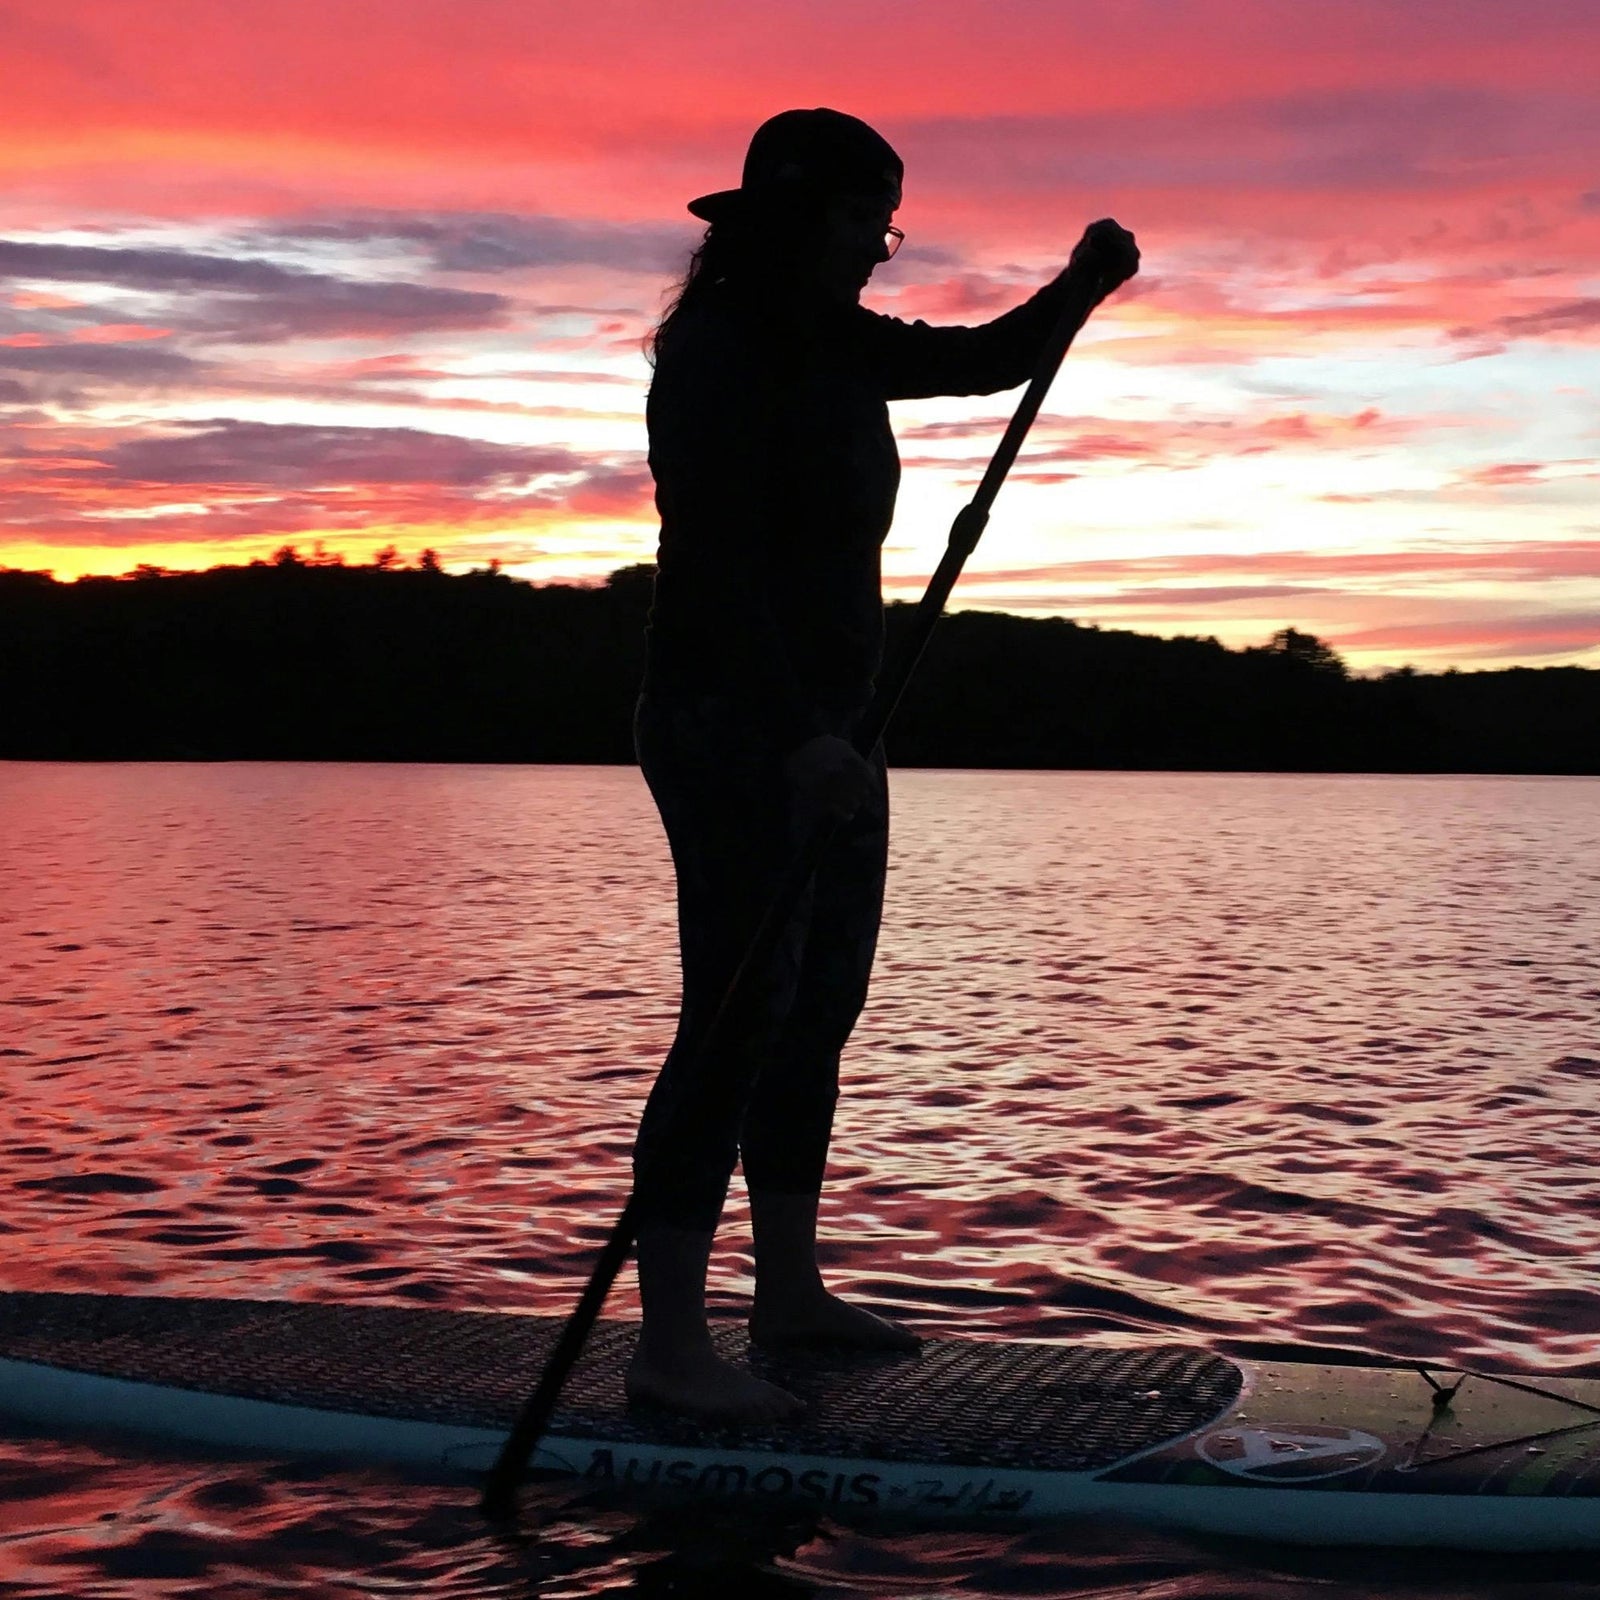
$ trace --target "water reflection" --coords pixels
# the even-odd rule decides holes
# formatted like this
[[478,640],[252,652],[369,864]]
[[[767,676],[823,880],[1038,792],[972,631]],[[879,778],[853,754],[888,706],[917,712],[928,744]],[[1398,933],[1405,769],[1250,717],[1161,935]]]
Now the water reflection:
[[[1589,1129],[1600,1070],[1600,788],[1591,780],[899,772],[889,908],[874,994],[850,1052],[824,1217],[835,1281],[926,1327],[982,1335],[1273,1341],[1571,1371],[1600,1371],[1600,1190]],[[643,783],[627,768],[0,766],[0,1164],[9,1287],[262,1295],[564,1311],[627,1191],[627,1146],[640,1102],[672,1031],[676,1001],[671,869]],[[313,1542],[344,1522],[322,1480],[291,1510],[279,1478],[240,1480]],[[66,1561],[104,1507],[127,1506],[66,1462]],[[750,1280],[738,1202],[725,1229],[716,1304],[737,1312]],[[946,1582],[935,1545],[913,1544],[911,1584]],[[1027,1556],[1008,1546],[993,1560],[1032,1593]],[[816,1581],[893,1588],[903,1574],[852,1572]],[[570,1593],[598,1593],[613,1579],[579,1561]],[[825,1548],[888,1562],[894,1545],[832,1541]],[[232,1529],[268,1514],[241,1502],[220,1519]],[[197,1467],[194,1494],[231,1492]],[[418,1516],[452,1515],[424,1496]]]
[[[1595,1085],[1600,816],[1592,780],[898,773],[894,883],[874,996],[850,1054],[826,1210],[836,1271],[917,1321],[962,1331],[1035,1336],[1201,1331],[1568,1367],[1591,1361],[1600,1297],[1587,1266],[1600,1250],[1600,1196],[1584,1128]],[[9,767],[2,923],[7,1123],[0,1150],[17,1287],[149,1287],[558,1309],[624,1195],[632,1120],[672,1026],[675,996],[670,866],[638,774],[621,768]],[[733,1296],[749,1272],[735,1216],[724,1262]]]
[[299,1593],[342,1598],[384,1593],[512,1600],[609,1595],[672,1596],[680,1600],[821,1600],[857,1596],[988,1600],[1012,1596],[1264,1600],[1312,1592],[1354,1600],[1420,1599],[1593,1600],[1596,1584],[1566,1557],[1459,1555],[1430,1551],[1323,1551],[1192,1539],[1098,1519],[1016,1531],[916,1528],[787,1516],[774,1507],[639,1506],[548,1489],[529,1493],[520,1530],[512,1536],[485,1528],[470,1490],[443,1490],[376,1473],[326,1474],[279,1462],[199,1464],[147,1455],[131,1458],[39,1441],[30,1460],[0,1445],[0,1495],[8,1514],[0,1536],[0,1580],[7,1594],[42,1600],[72,1593],[122,1600],[203,1594],[209,1600],[257,1600],[262,1594]]

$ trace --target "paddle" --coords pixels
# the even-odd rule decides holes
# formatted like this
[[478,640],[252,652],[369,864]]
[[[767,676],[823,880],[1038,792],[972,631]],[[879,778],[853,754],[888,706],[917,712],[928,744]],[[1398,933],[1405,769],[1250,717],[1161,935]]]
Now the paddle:
[[[984,531],[993,502],[1017,456],[1067,350],[1103,294],[1100,277],[1084,273],[1082,283],[1072,288],[1031,380],[971,502],[955,517],[944,555],[914,615],[908,634],[867,710],[853,742],[864,757],[875,749],[916,667],[964,565]],[[597,1260],[593,1273],[488,1476],[480,1507],[486,1516],[500,1521],[514,1511],[515,1493],[529,1461],[552,1416],[565,1381],[576,1364],[613,1284],[637,1237],[635,1199],[631,1194]],[[783,878],[700,1044],[700,1058],[704,1059],[735,1009],[751,972],[760,969],[770,957],[839,824],[831,821],[818,827]]]

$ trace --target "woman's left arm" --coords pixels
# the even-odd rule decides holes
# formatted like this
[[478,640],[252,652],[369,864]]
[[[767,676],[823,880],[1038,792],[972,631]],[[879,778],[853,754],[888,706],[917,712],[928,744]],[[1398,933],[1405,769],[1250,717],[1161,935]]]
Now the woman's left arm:
[[908,322],[862,309],[857,311],[860,346],[887,399],[994,393],[1019,386],[1031,377],[1068,298],[1086,277],[1093,279],[1098,303],[1138,271],[1139,253],[1132,234],[1110,221],[1090,225],[1063,271],[1021,305],[986,324],[975,326],[933,326],[920,321]]

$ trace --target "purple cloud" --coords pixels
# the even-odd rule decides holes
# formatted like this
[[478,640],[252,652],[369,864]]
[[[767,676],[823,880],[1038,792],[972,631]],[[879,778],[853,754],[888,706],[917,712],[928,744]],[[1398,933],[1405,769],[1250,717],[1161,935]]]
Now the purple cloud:
[[481,329],[502,326],[512,320],[512,302],[504,296],[485,292],[392,281],[365,281],[293,269],[269,261],[164,249],[62,245],[0,240],[0,279],[93,283],[175,296],[162,318],[183,328],[246,343],[263,343],[300,337],[376,337],[443,329]]
[[505,486],[541,476],[582,472],[592,466],[590,460],[563,448],[508,446],[416,429],[277,424],[229,419],[214,419],[187,425],[184,432],[129,440],[113,446],[102,459],[111,476],[127,481],[196,484],[251,484],[307,488],[339,484],[424,484],[456,487]]
[[680,269],[702,230],[690,223],[621,223],[490,212],[441,213],[357,210],[315,215],[296,222],[253,230],[245,240],[270,247],[301,244],[336,244],[356,249],[400,243],[420,248],[435,271],[496,274],[542,267],[593,266],[658,275]]

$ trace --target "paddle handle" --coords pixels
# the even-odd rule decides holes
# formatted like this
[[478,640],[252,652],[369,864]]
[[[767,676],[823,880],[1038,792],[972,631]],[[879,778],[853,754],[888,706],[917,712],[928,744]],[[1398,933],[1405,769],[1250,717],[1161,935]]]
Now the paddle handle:
[[[1100,280],[1087,274],[1069,287],[1066,302],[1026,390],[972,500],[954,519],[944,555],[918,607],[909,633],[862,719],[854,741],[864,756],[877,746],[910,680],[963,567],[983,533],[994,500],[1016,458],[1068,348],[1103,295]],[[516,1490],[611,1289],[636,1240],[636,1198],[630,1195],[597,1261],[589,1281],[561,1333],[535,1389],[516,1420],[487,1479],[481,1503],[485,1516],[506,1521],[514,1511]],[[813,830],[776,891],[711,1022],[699,1041],[698,1060],[706,1060],[748,984],[748,975],[768,962],[839,825],[830,821]]]
[[971,501],[954,518],[943,556],[921,598],[902,647],[886,671],[856,733],[856,747],[864,756],[872,751],[882,737],[916,669],[965,564],[986,529],[992,505],[1018,455],[1069,348],[1106,292],[1100,278],[1086,274],[1069,289],[1061,314],[1042,351],[1039,362]]

